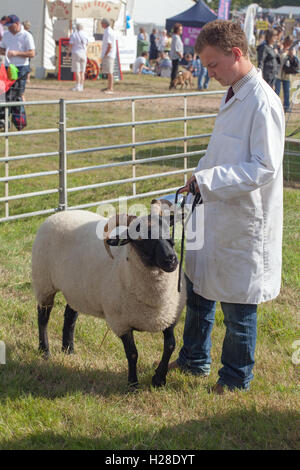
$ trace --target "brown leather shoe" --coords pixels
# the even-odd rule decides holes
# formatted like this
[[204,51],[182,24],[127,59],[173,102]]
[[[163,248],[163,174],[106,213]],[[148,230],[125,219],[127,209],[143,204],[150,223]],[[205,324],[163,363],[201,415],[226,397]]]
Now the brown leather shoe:
[[[168,364],[168,370],[171,370],[180,368],[180,367],[177,362],[177,360],[174,361]],[[153,365],[155,366],[153,367],[158,367],[158,366],[160,363],[160,361],[155,361]]]
[[177,360],[174,361],[168,364],[168,370],[179,369],[180,367],[178,363],[177,364]]
[[220,384],[218,383],[216,384],[212,387],[211,392],[218,395],[223,395],[225,391],[225,388]]

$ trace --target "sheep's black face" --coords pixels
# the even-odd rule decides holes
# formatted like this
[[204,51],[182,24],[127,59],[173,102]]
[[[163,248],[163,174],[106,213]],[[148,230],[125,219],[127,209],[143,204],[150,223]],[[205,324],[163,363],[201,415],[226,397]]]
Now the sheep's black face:
[[177,268],[178,262],[176,254],[174,250],[174,245],[172,240],[138,240],[133,243],[139,254],[144,263],[149,266],[155,266],[161,269],[166,272],[173,272]]
[[155,266],[166,272],[172,272],[177,268],[178,262],[174,247],[174,242],[170,238],[170,226],[160,217],[155,218],[153,222],[149,216],[149,219],[144,219],[137,228],[141,236],[136,240],[132,240],[132,242],[144,263],[149,266]]

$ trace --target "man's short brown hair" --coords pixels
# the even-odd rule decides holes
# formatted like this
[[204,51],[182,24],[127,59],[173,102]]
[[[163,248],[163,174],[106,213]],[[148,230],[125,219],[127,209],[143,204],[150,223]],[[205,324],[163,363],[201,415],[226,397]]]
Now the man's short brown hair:
[[195,53],[201,53],[205,46],[211,46],[218,47],[226,54],[230,54],[233,47],[238,47],[244,56],[248,56],[248,45],[246,37],[240,25],[240,24],[229,21],[221,20],[216,20],[206,24],[201,31],[197,39],[195,46]]

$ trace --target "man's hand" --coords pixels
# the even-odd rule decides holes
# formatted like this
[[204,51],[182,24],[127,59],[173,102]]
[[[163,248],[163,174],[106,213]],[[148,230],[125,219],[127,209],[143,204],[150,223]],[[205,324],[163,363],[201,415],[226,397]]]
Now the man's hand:
[[9,57],[16,57],[18,55],[18,51],[10,50],[8,50],[7,55]]
[[184,187],[180,189],[179,193],[188,192],[186,193],[190,192],[190,185],[193,181],[195,185],[196,192],[200,192],[198,185],[196,181],[196,179],[194,175],[192,175],[189,179]]
[[35,50],[21,51],[12,50],[8,50],[7,52],[7,56],[10,57],[17,57],[15,56],[26,57],[33,58],[35,55]]

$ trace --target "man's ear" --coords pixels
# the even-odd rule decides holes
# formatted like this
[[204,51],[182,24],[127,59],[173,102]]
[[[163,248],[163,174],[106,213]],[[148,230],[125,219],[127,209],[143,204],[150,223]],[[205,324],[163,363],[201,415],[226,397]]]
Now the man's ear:
[[237,47],[233,47],[232,50],[232,52],[236,61],[239,61],[243,54],[242,53],[241,49]]

